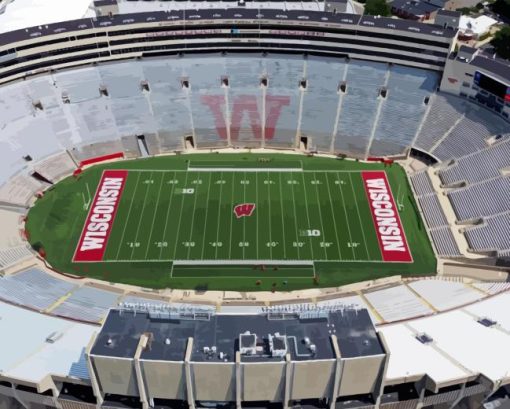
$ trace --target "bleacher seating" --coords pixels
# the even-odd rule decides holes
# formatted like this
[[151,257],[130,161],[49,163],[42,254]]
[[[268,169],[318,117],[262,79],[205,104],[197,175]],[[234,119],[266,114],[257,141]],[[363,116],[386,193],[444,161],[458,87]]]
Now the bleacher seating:
[[370,304],[374,307],[384,320],[388,322],[401,320],[419,316],[432,314],[433,310],[424,303],[407,287],[403,285],[399,285],[385,289],[365,293],[365,297],[369,300]]
[[453,234],[448,226],[432,229],[430,233],[438,254],[439,256],[446,257],[457,257],[461,255],[459,248]]
[[53,182],[57,181],[63,177],[69,175],[76,169],[76,165],[71,158],[67,152],[62,152],[58,154],[46,159],[39,162],[34,166],[34,170],[44,177]]
[[458,220],[469,220],[505,212],[510,210],[510,201],[508,195],[510,191],[510,177],[499,177],[452,191],[448,195],[456,214]]
[[378,91],[384,84],[384,80],[388,69],[386,64],[372,62],[368,63],[355,62],[353,61],[347,66],[346,87],[346,92],[343,96],[340,118],[338,124],[338,129],[335,141],[335,149],[364,155],[368,146],[375,118],[375,114],[379,102],[378,98]]
[[46,309],[56,302],[59,298],[70,292],[76,286],[66,281],[55,278],[37,268],[31,268],[16,274],[10,275],[0,278],[0,299],[13,303],[41,311]]
[[91,322],[98,322],[105,316],[110,308],[116,306],[119,297],[118,293],[107,291],[86,286],[80,288],[75,291],[61,304],[51,312],[56,315]]
[[508,128],[508,124],[495,114],[483,108],[473,105],[465,105],[464,117],[457,124],[446,137],[432,152],[435,156],[441,160],[446,160],[452,158],[457,158],[477,151],[483,149],[488,146],[486,140],[491,136],[505,132]]
[[447,225],[448,222],[442,208],[436,195],[432,194],[418,198],[419,203],[423,211],[427,224],[431,228],[438,227]]
[[502,142],[494,144],[487,148],[457,159],[453,165],[439,171],[439,175],[443,183],[447,185],[463,181],[467,183],[474,183],[499,176],[501,175],[501,170],[510,166],[510,134]]
[[421,280],[410,283],[409,286],[422,297],[426,300],[435,308],[440,311],[456,307],[473,302],[485,297],[480,293],[461,282],[444,281],[440,280],[432,279],[429,280]]
[[9,179],[0,188],[0,202],[4,202],[8,204],[16,205],[26,207],[37,192],[45,189],[48,185],[39,181],[28,175],[22,173]]
[[482,282],[480,283],[473,283],[472,285],[477,288],[491,295],[497,294],[501,292],[510,290],[510,282]]
[[429,152],[454,125],[462,118],[466,103],[465,101],[458,97],[443,93],[436,93],[430,102],[431,106],[422,128],[417,137],[415,145],[420,149]]
[[510,250],[510,212],[485,218],[483,225],[470,228],[465,231],[465,235],[471,248],[478,251],[499,251]]
[[[437,85],[438,77],[435,73],[417,69],[395,66],[391,68],[387,87],[388,91],[387,96],[383,101],[382,107],[375,134],[375,138],[371,146],[370,155],[375,156],[382,156],[395,154],[395,152],[404,151],[412,142],[426,110],[425,98],[433,93]],[[398,132],[395,131],[395,124],[398,124]]]
[[0,269],[4,269],[13,266],[22,261],[34,257],[32,251],[28,248],[26,244],[22,244],[17,246],[0,249]]
[[421,171],[411,175],[410,179],[413,186],[417,195],[420,196],[435,193],[435,192],[429,177],[427,171]]

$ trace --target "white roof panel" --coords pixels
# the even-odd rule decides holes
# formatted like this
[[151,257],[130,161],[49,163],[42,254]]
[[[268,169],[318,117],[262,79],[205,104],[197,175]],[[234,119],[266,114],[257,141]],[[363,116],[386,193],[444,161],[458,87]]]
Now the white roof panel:
[[386,376],[388,381],[427,374],[437,383],[440,383],[469,376],[469,372],[465,371],[459,366],[449,360],[438,351],[428,345],[424,345],[415,338],[416,334],[403,324],[397,324],[393,325],[389,325],[378,328],[383,334],[390,351],[390,359]]
[[7,4],[4,14],[0,14],[0,33],[26,28],[27,27],[44,25],[57,22],[83,18],[84,17],[90,17],[95,14],[88,8],[92,0],[16,0]]
[[[486,327],[477,322],[476,318],[463,311],[457,310],[451,312],[409,322],[406,325],[420,333],[424,332],[433,338],[434,344],[450,357],[472,372],[483,374],[494,381],[507,377],[510,373],[510,335],[496,328]],[[510,310],[509,302],[505,302],[506,312]]]
[[[50,374],[66,376],[77,372],[77,366],[82,365],[82,354],[94,331],[99,330],[97,326],[88,325],[48,316],[0,302],[0,352],[0,371],[6,375],[32,382],[39,382],[44,377]],[[53,344],[46,342],[46,338],[54,332],[63,333],[62,337],[56,340]]]

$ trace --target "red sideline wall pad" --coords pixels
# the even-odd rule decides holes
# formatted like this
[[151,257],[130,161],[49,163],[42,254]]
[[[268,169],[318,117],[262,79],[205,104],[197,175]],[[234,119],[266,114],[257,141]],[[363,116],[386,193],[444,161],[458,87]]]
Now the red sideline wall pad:
[[369,204],[383,260],[387,262],[412,262],[413,260],[407,242],[398,211],[394,201],[391,189],[384,171],[368,171],[361,172],[367,197]]
[[127,170],[105,170],[99,183],[84,226],[73,258],[73,262],[95,262],[102,261],[107,245],[115,217],[128,174]]
[[122,158],[124,157],[124,153],[122,152],[119,152],[115,153],[102,156],[86,159],[80,162],[79,167],[80,165],[80,168],[88,165],[95,164],[103,162],[110,160]]

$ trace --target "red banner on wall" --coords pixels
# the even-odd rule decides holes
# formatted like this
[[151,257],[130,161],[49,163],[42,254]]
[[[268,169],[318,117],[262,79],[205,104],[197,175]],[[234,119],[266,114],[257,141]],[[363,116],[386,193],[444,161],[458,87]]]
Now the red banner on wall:
[[363,181],[373,220],[383,260],[387,262],[399,262],[408,263],[413,261],[408,245],[397,208],[394,201],[391,189],[384,171],[366,171],[362,173]]
[[105,170],[99,183],[84,226],[73,258],[73,262],[97,262],[102,261],[106,248],[121,197],[128,175],[128,171],[124,170]]

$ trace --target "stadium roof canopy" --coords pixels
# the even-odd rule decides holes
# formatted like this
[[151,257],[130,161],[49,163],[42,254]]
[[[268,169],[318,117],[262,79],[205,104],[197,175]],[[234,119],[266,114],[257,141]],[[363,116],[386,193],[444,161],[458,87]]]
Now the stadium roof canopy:
[[[385,382],[392,384],[398,382],[416,380],[427,374],[438,388],[450,385],[461,380],[472,379],[481,373],[493,382],[510,383],[510,353],[508,347],[510,343],[510,293],[504,293],[456,310],[428,317],[378,327],[391,354]],[[84,353],[94,332],[100,330],[97,326],[81,324],[41,314],[6,304],[0,302],[0,346],[5,353],[0,354],[0,371],[2,375],[37,383],[49,374],[89,379]],[[417,337],[427,335],[430,342],[420,342]],[[54,340],[53,344],[46,340],[50,335]],[[227,328],[220,324],[215,323],[216,328]],[[147,322],[141,313],[142,322]],[[207,343],[207,337],[202,340]],[[323,352],[328,353],[326,347]]]
[[7,2],[4,12],[0,15],[0,33],[21,29],[28,27],[50,24],[63,21],[79,19],[85,17],[92,17],[96,15],[93,9],[89,9],[92,0],[16,0],[11,2]]
[[[457,378],[465,378],[482,374],[492,381],[504,380],[508,382],[510,378],[510,353],[508,347],[510,340],[510,319],[507,312],[510,307],[510,294],[506,293],[478,303],[446,313],[393,325],[384,326],[377,329],[383,334],[391,353],[387,375],[388,381],[417,378],[426,373],[441,387]],[[423,344],[415,338],[425,334],[431,341]]]
[[49,374],[53,374],[61,376],[88,379],[88,372],[84,353],[86,346],[94,332],[98,330],[97,326],[82,324],[37,313],[0,302],[0,348],[2,352],[0,356],[0,374],[17,379],[22,379],[28,382],[38,383]]

